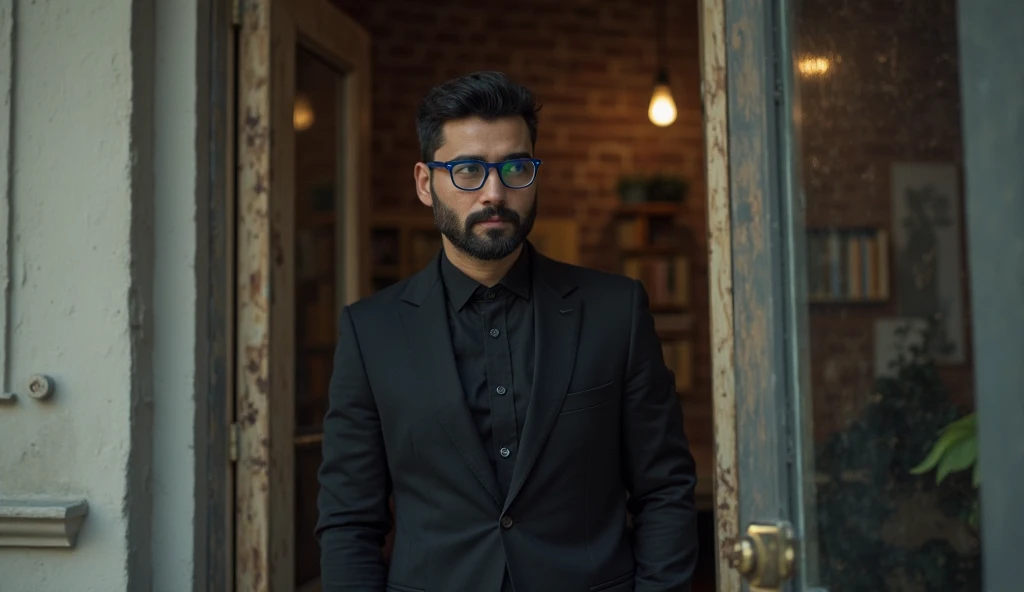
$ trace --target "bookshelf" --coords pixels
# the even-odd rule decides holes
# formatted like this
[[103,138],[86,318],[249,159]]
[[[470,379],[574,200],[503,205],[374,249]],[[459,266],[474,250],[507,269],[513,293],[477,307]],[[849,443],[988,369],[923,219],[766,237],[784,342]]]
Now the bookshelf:
[[690,229],[681,221],[685,211],[681,202],[622,203],[614,214],[614,229],[621,273],[642,282],[648,294],[656,330],[661,340],[665,363],[675,376],[675,386],[683,411],[684,425],[698,469],[697,505],[702,510],[713,510],[712,474],[714,442],[710,393],[695,382],[697,330],[692,301],[693,256],[697,251]]
[[311,182],[301,186],[296,203],[295,222],[295,418],[297,434],[318,433],[321,429],[322,419],[327,407],[326,398],[333,366],[339,298],[342,294],[342,270],[344,266],[338,214],[335,208],[333,185],[328,181],[317,186]]
[[642,282],[648,294],[657,332],[661,338],[666,363],[676,376],[676,388],[682,398],[693,391],[693,349],[694,331],[691,304],[691,244],[688,229],[677,221],[682,211],[679,202],[622,203],[615,215],[615,234],[621,272],[625,275]]
[[879,304],[888,301],[890,296],[889,275],[889,239],[887,230],[877,228],[811,228],[807,230],[806,265],[808,271],[807,282],[808,301],[813,304]]
[[372,216],[370,232],[370,263],[365,271],[364,285],[371,293],[376,292],[412,275],[427,265],[441,248],[441,237],[435,226],[433,216],[429,213],[377,213]]

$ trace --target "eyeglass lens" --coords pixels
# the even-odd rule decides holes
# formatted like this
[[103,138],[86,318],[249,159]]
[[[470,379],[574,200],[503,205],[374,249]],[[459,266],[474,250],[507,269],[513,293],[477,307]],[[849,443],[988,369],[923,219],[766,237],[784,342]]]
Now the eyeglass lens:
[[[531,160],[511,160],[500,163],[497,168],[502,182],[507,186],[513,188],[519,188],[527,186],[533,181],[536,171],[536,165]],[[475,190],[483,185],[488,168],[483,162],[466,162],[452,166],[451,173],[454,184],[461,189],[468,190]]]

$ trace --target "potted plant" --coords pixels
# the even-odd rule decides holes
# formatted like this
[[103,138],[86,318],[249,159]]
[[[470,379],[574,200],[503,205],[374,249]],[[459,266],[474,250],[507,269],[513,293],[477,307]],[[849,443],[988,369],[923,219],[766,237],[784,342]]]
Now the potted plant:
[[618,187],[618,191],[620,199],[623,203],[643,203],[649,201],[649,185],[646,179],[638,175],[628,175],[623,177],[619,180]]
[[[950,474],[967,470],[972,470],[972,485],[976,491],[980,483],[980,477],[977,461],[978,448],[977,439],[977,423],[976,412],[972,411],[942,428],[936,441],[923,461],[911,469],[912,474],[919,475],[935,470],[936,485],[941,484]],[[966,521],[977,530],[979,517],[978,508],[978,500],[975,496]]]
[[667,202],[681,202],[685,199],[688,188],[688,183],[681,177],[670,175],[656,175],[650,180],[649,187],[649,195],[651,201]]
[[[951,400],[931,353],[933,331],[927,327],[918,338],[918,325],[909,323],[896,331],[898,354],[889,366],[890,372],[875,379],[871,396],[856,417],[814,447],[815,489],[819,582],[840,582],[843,590],[942,590],[946,592],[976,592],[981,568],[977,532],[964,518],[977,494],[962,471],[945,478],[941,486],[913,474],[935,445],[935,435],[964,415]],[[850,558],[873,569],[850,569]],[[894,586],[894,579],[912,584]]]

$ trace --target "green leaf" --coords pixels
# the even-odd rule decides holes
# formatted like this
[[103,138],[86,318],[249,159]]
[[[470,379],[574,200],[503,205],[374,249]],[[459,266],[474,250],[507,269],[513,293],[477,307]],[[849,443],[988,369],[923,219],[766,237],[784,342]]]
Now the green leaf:
[[936,476],[936,484],[940,483],[951,473],[967,469],[977,460],[977,439],[973,437],[958,439],[953,445],[949,446],[939,463]]
[[970,431],[975,432],[977,428],[977,417],[976,412],[972,412],[948,424],[944,430],[965,429],[969,429]]
[[973,466],[972,477],[972,481],[973,487],[977,488],[980,484],[980,474],[979,465],[976,461]]
[[913,475],[921,474],[931,470],[936,467],[946,453],[949,448],[966,438],[972,436],[970,429],[960,426],[952,428],[948,427],[943,430],[938,440],[924,460],[918,465],[910,470]]

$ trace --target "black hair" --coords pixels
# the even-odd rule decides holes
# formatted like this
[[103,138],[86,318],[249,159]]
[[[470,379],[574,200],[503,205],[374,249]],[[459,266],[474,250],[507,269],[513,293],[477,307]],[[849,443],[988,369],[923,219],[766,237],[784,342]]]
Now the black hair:
[[537,113],[540,109],[531,90],[510,80],[505,74],[495,71],[480,71],[447,81],[431,89],[420,103],[416,121],[422,160],[426,162],[434,159],[434,154],[444,142],[443,127],[446,122],[474,116],[490,121],[507,116],[521,116],[527,124],[532,144],[536,144],[538,118]]

